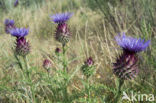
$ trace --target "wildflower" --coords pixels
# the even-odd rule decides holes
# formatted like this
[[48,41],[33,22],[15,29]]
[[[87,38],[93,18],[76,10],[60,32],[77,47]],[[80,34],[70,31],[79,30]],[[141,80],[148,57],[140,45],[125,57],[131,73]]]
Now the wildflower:
[[29,29],[21,28],[16,28],[11,30],[10,29],[10,33],[11,35],[16,37],[17,38],[16,41],[16,54],[23,56],[27,56],[25,55],[29,54],[30,50],[30,45],[28,41],[27,43],[25,36],[28,35],[29,31]]
[[14,7],[16,7],[19,3],[19,1],[17,0],[14,2]]
[[53,22],[58,24],[58,27],[57,25],[55,36],[56,40],[60,42],[64,45],[68,42],[71,35],[71,34],[69,30],[68,25],[66,23],[71,17],[73,14],[71,13],[62,13],[60,14],[56,14],[51,17]]
[[51,15],[52,21],[53,21],[58,24],[63,23],[64,23],[70,19],[72,17],[73,13],[58,13],[60,14],[56,14],[52,16]]
[[84,63],[84,64],[81,68],[82,71],[84,75],[88,78],[92,75],[93,75],[95,69],[94,62],[92,58],[93,57],[89,57]]
[[14,28],[15,28],[15,24],[14,20],[6,19],[4,23],[5,25],[5,32],[7,33],[11,33],[9,31]]
[[14,36],[18,38],[25,37],[27,34],[28,36],[29,30],[30,29],[22,28],[15,28],[11,30],[10,29],[10,33],[13,37]]
[[51,68],[52,64],[50,60],[46,59],[43,61],[43,66],[48,72],[50,68]]
[[131,37],[126,36],[124,32],[122,36],[120,36],[120,35],[115,38],[118,45],[123,49],[123,53],[117,58],[116,63],[114,63],[114,66],[113,71],[115,75],[124,80],[127,79],[131,79],[135,77],[138,73],[139,72],[137,62],[138,62],[138,58],[137,53],[145,50],[149,45],[150,41],[144,42],[144,40]]

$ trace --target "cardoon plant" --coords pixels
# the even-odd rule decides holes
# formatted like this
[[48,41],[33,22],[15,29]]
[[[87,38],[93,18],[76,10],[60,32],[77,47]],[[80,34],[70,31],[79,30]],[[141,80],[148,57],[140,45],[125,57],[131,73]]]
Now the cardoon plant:
[[9,34],[11,29],[15,28],[15,24],[14,20],[7,19],[4,21],[5,27],[5,31],[8,35]]
[[16,37],[16,54],[22,56],[26,56],[30,51],[30,46],[28,41],[27,43],[25,36],[28,35],[29,31],[29,29],[23,28],[15,28],[11,30],[10,29],[10,33],[11,35]]
[[140,38],[139,39],[124,35],[126,34],[124,32],[123,35],[119,35],[115,37],[117,44],[122,48],[123,52],[116,60],[116,61],[113,65],[113,71],[115,75],[119,78],[118,91],[118,93],[116,97],[116,100],[117,102],[120,95],[120,94],[121,91],[120,91],[122,84],[123,86],[124,80],[131,79],[135,78],[138,73],[139,72],[137,63],[138,61],[138,57],[137,53],[138,53],[145,50],[149,45],[150,43],[150,41],[145,42],[145,41]]
[[53,22],[58,24],[56,29],[56,33],[55,36],[56,40],[62,43],[62,45],[64,45],[68,42],[71,35],[70,31],[69,30],[68,26],[66,22],[70,19],[73,14],[71,13],[58,13],[60,14],[56,14],[52,16],[51,17],[51,18]]

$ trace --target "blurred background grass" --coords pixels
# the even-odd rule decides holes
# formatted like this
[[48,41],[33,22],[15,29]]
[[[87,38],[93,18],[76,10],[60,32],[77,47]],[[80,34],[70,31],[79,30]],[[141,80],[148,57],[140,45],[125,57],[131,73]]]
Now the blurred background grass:
[[[1,46],[0,55],[0,66],[1,90],[5,90],[1,87],[11,87],[13,81],[19,80],[19,77],[17,76],[18,72],[12,71],[13,68],[17,68],[17,66],[14,66],[15,62],[13,54],[11,48],[14,44],[14,38],[9,35],[5,34],[3,21],[8,18],[15,20],[16,26],[19,27],[30,27],[30,32],[27,37],[31,45],[31,54],[28,56],[30,65],[36,68],[37,72],[41,72],[45,70],[42,69],[42,60],[49,55],[54,54],[55,47],[60,47],[60,44],[55,41],[54,37],[54,33],[56,25],[50,21],[50,16],[56,13],[67,12],[73,12],[74,15],[69,22],[70,27],[72,34],[72,38],[69,44],[70,50],[67,55],[71,58],[81,57],[70,65],[70,71],[74,71],[75,67],[82,64],[86,57],[93,56],[97,66],[96,73],[93,77],[92,82],[105,84],[111,87],[115,86],[115,77],[112,72],[112,64],[115,60],[116,57],[121,51],[114,41],[114,36],[121,32],[126,32],[126,34],[131,36],[145,38],[145,40],[151,40],[151,44],[147,51],[140,54],[140,71],[139,75],[135,80],[126,82],[125,87],[129,90],[133,90],[140,91],[144,93],[151,93],[156,94],[156,75],[155,77],[156,69],[156,4],[156,0],[19,0],[19,5],[16,7],[13,6],[14,0],[0,0],[0,48]],[[6,90],[4,94],[2,91],[1,95],[10,98],[14,98],[13,91]],[[81,72],[78,72],[74,78],[75,82],[72,84],[77,86],[76,83],[78,78],[82,78]],[[101,93],[100,98],[102,97],[106,93]],[[70,86],[73,88],[76,86]],[[16,103],[20,103],[18,100]],[[96,100],[95,103],[99,103]],[[53,65],[56,66],[55,62]]]

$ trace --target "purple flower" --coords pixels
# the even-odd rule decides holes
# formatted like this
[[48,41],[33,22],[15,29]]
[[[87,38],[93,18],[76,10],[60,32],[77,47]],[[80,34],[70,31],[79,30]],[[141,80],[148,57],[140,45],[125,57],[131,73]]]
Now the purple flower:
[[10,29],[10,34],[13,36],[18,37],[16,38],[25,37],[27,34],[28,36],[29,30],[30,29],[23,28],[15,28],[11,30]]
[[6,19],[4,23],[5,25],[5,32],[7,33],[11,33],[9,31],[14,28],[15,28],[15,24],[14,20]]
[[73,14],[74,13],[59,13],[57,14],[56,14],[52,16],[51,17],[52,21],[54,21],[56,23],[64,23],[70,19]]
[[19,3],[19,1],[17,0],[14,2],[14,7],[16,7]]
[[115,38],[117,43],[118,43],[119,46],[123,48],[123,53],[117,58],[115,63],[113,63],[113,73],[118,77],[121,79],[125,80],[135,78],[139,71],[137,63],[139,59],[138,58],[137,53],[142,51],[146,49],[149,45],[150,41],[145,42],[139,38],[139,39],[131,37],[126,36],[124,32],[122,36],[120,36],[120,35]]
[[6,26],[11,25],[13,26],[15,24],[14,20],[6,19],[4,23]]
[[144,50],[149,46],[150,42],[150,40],[149,40],[146,42],[143,40],[139,38],[139,39],[131,37],[126,36],[124,32],[122,36],[119,35],[115,37],[116,41],[120,47],[121,47],[125,50],[131,52],[140,52]]

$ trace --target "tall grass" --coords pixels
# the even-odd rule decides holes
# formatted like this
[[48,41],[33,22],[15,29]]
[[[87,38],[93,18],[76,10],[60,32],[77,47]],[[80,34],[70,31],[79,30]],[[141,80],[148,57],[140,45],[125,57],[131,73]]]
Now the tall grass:
[[[119,0],[85,0],[87,1],[79,0],[20,0],[18,7],[13,7],[13,0],[0,0],[0,13],[1,17],[0,22],[0,47],[2,48],[0,51],[0,98],[0,102],[5,103],[82,103],[115,103],[112,98],[116,95],[117,90],[116,85],[119,85],[112,72],[112,64],[115,60],[116,56],[120,55],[120,50],[117,46],[114,40],[114,36],[121,32],[125,32],[129,35],[144,38],[147,40],[151,40],[151,44],[150,48],[139,56],[141,61],[139,64],[140,68],[140,72],[136,79],[130,81],[126,81],[122,89],[128,93],[131,91],[138,93],[138,91],[145,94],[152,94],[156,95],[156,75],[155,77],[156,69],[156,33],[155,22],[156,24],[155,9],[156,4],[155,0],[133,0],[129,1]],[[72,38],[68,45],[68,50],[67,55],[69,58],[69,72],[68,74],[61,71],[62,66],[56,58],[54,53],[56,47],[61,47],[61,45],[55,41],[54,36],[56,25],[50,21],[50,15],[60,12],[67,12],[65,11],[75,12],[69,23],[72,34]],[[3,22],[7,18],[14,19],[17,27],[29,27],[30,31],[28,38],[31,45],[31,53],[27,56],[30,67],[30,72],[31,76],[29,79],[26,75],[26,71],[21,71],[17,58],[14,58],[12,47],[14,47],[14,39],[9,35],[5,34]],[[96,67],[96,72],[88,82],[80,70],[81,66],[88,56],[93,56]],[[42,62],[45,57],[51,60],[53,66],[49,74],[42,66]],[[23,59],[19,58],[22,62],[22,64],[26,64]],[[128,101],[124,102],[128,103]]]

